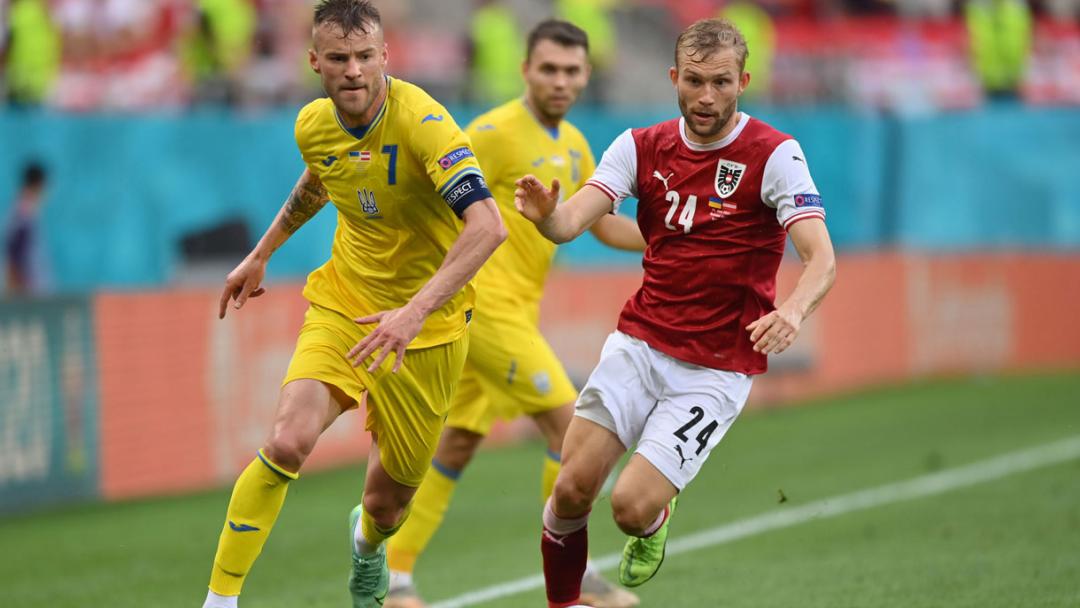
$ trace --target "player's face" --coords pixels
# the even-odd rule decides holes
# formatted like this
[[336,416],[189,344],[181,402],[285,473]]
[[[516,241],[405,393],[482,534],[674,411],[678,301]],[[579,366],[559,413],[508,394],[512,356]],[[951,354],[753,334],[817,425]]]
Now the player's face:
[[551,40],[543,39],[536,44],[528,61],[523,64],[523,74],[527,87],[526,94],[533,109],[547,120],[560,120],[568,112],[588,82],[590,71],[586,50],[579,46],[564,46]]
[[727,48],[714,53],[703,61],[696,61],[682,52],[677,67],[670,68],[670,77],[676,88],[680,110],[691,133],[702,142],[709,142],[718,138],[725,129],[732,126],[737,108],[738,97],[749,83],[750,75],[740,69],[735,49]]
[[340,26],[324,22],[313,30],[313,48],[309,52],[309,60],[314,71],[320,75],[324,89],[344,119],[353,127],[370,123],[378,109],[376,104],[385,86],[384,76],[388,55],[381,28],[369,26],[367,33],[355,29],[343,38]]

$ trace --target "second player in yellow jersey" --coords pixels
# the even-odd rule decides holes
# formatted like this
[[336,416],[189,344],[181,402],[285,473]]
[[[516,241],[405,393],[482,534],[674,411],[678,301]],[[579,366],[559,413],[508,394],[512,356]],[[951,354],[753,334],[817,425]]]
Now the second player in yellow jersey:
[[[567,197],[579,189],[595,170],[595,160],[583,134],[563,118],[588,80],[587,39],[581,30],[566,22],[546,21],[531,32],[523,72],[527,85],[525,96],[495,108],[475,119],[466,130],[508,229],[509,237],[477,274],[476,312],[471,326],[467,359],[434,461],[416,497],[410,520],[390,542],[388,556],[392,573],[391,592],[385,608],[416,608],[424,606],[411,581],[414,564],[441,522],[457,480],[495,419],[529,415],[544,435],[549,450],[543,465],[541,498],[546,499],[557,474],[563,435],[571,417],[576,390],[556,355],[539,330],[540,302],[556,248],[514,209],[515,180],[529,173],[560,182]],[[593,233],[609,246],[639,251],[645,246],[635,222],[623,217],[611,216],[598,223]],[[636,597],[609,584],[593,570],[585,582],[590,605],[620,607],[637,605]]]

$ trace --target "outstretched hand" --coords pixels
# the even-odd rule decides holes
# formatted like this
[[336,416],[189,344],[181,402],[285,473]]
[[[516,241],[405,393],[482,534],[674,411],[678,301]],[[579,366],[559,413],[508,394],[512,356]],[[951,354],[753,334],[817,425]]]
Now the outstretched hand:
[[261,296],[266,290],[260,286],[265,273],[265,262],[249,257],[244,260],[227,276],[219,304],[219,319],[224,319],[230,298],[235,301],[234,308],[239,310],[249,298]]
[[515,196],[515,206],[520,213],[535,224],[539,224],[548,218],[554,211],[558,202],[561,187],[558,179],[553,180],[551,189],[546,188],[534,175],[526,175],[515,182],[516,187]]
[[417,336],[422,328],[425,317],[407,306],[354,319],[355,323],[363,325],[377,323],[378,325],[372,332],[357,343],[347,354],[347,358],[352,362],[353,367],[358,367],[370,356],[377,352],[372,363],[367,367],[367,371],[374,372],[392,352],[395,356],[392,372],[397,373],[401,367],[408,344]]

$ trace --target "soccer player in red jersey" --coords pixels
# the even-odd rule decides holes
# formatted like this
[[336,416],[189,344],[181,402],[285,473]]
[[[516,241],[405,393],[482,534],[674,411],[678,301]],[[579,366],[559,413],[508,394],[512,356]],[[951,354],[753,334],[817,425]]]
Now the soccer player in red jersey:
[[[743,69],[748,52],[743,35],[726,20],[702,20],[680,34],[670,78],[677,91],[681,117],[644,128],[626,130],[610,145],[588,185],[560,205],[557,181],[548,189],[531,175],[518,180],[515,204],[547,238],[559,244],[573,239],[630,195],[639,198],[637,219],[646,243],[643,284],[626,304],[579,399],[563,443],[562,468],[544,512],[541,546],[549,607],[562,608],[578,603],[587,550],[587,523],[592,503],[618,459],[629,449],[635,450],[615,485],[611,499],[615,523],[629,536],[618,571],[621,583],[637,587],[654,576],[663,559],[669,521],[678,493],[689,483],[743,408],[754,376],[766,371],[768,354],[783,352],[796,338],[803,320],[817,307],[834,282],[835,260],[821,200],[797,140],[738,110],[738,99],[751,78]],[[789,236],[804,266],[793,292],[776,307],[775,276]]]

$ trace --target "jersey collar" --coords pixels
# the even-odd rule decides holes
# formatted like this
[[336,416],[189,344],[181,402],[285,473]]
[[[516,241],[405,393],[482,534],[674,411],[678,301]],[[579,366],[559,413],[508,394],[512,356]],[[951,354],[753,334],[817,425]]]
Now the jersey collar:
[[389,76],[385,76],[386,94],[378,112],[373,120],[368,124],[353,128],[347,127],[342,120],[338,112],[336,107],[334,107],[334,115],[340,127],[355,138],[359,140],[364,138],[368,132],[380,122],[386,111],[390,94],[390,87],[393,81]]
[[519,99],[523,111],[534,121],[537,126],[548,134],[553,140],[558,141],[560,132],[561,122],[560,125],[553,128],[545,126],[534,113],[526,101],[524,97]]
[[701,144],[693,142],[687,138],[686,131],[685,118],[680,117],[679,122],[679,133],[684,145],[695,151],[714,151],[725,147],[733,142],[742,132],[749,120],[749,115],[744,112],[740,112],[740,117],[738,122],[734,129],[728,135],[721,139],[707,144]]

